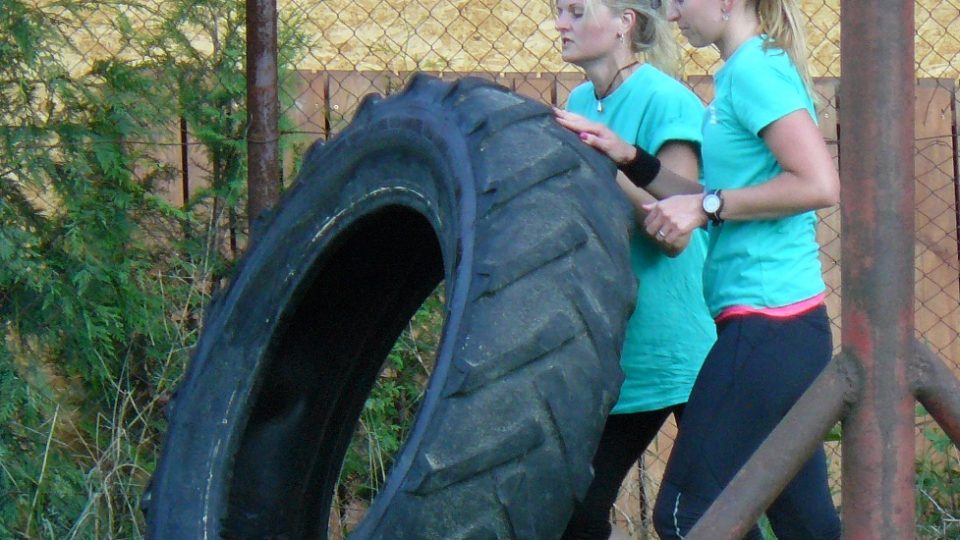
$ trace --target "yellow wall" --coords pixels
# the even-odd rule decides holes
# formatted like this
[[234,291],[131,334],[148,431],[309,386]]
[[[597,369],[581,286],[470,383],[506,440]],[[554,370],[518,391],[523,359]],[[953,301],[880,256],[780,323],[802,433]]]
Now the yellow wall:
[[[439,71],[547,72],[571,69],[559,57],[556,32],[553,27],[553,2],[541,0],[346,0],[281,0],[280,9],[286,15],[304,16],[306,20],[301,28],[316,41],[302,65],[306,69],[369,70],[385,69],[396,71],[420,69]],[[921,0],[916,7],[918,77],[959,78],[960,64],[960,0]],[[802,0],[802,7],[807,16],[807,30],[811,59],[811,69],[814,76],[839,76],[840,0]],[[685,68],[687,76],[710,73],[717,59],[713,50],[689,50]]]
[[[576,71],[560,60],[553,22],[553,1],[542,0],[278,0],[281,17],[290,20],[311,44],[298,67],[313,70],[389,70],[394,72],[415,70],[444,71],[539,72]],[[916,54],[919,77],[959,78],[960,70],[960,0],[920,0],[916,6]],[[801,0],[806,17],[813,76],[839,76],[840,0]],[[87,3],[91,12],[65,18],[77,26],[73,35],[75,50],[67,53],[77,69],[89,64],[92,58],[117,52],[134,57],[139,53],[132,44],[119,45],[109,29],[118,16],[107,3]],[[718,58],[713,50],[687,50],[686,75],[711,74]],[[123,9],[134,26],[151,27],[171,0],[155,0],[141,9]],[[210,14],[211,28],[194,30],[194,43],[201,49],[210,50],[216,14]]]

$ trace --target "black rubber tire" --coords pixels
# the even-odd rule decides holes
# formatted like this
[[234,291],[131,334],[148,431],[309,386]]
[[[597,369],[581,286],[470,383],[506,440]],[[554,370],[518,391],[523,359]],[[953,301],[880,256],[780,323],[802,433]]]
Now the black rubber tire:
[[481,79],[467,78],[451,83],[418,74],[402,93],[385,99],[368,95],[353,122],[340,136],[310,151],[294,188],[287,193],[240,264],[230,287],[210,309],[188,372],[172,403],[169,426],[147,498],[148,537],[159,539],[238,538],[325,538],[331,497],[355,424],[389,350],[417,308],[442,279],[446,280],[445,325],[434,370],[414,425],[381,493],[352,537],[366,539],[557,538],[592,477],[591,458],[621,382],[618,355],[636,291],[626,248],[633,214],[613,181],[613,165],[556,124],[548,107]]

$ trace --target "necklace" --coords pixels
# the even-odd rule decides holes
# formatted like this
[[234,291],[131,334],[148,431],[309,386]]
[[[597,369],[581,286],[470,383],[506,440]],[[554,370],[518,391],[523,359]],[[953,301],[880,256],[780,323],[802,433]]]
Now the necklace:
[[595,97],[597,101],[597,112],[603,112],[603,108],[602,99],[607,97],[613,85],[624,70],[632,67],[640,63],[639,59],[618,69],[604,91],[602,96],[597,94],[595,88]]

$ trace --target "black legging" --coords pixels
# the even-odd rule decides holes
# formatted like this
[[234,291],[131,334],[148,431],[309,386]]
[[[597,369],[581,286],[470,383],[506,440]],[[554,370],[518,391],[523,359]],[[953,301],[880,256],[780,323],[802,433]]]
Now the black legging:
[[[830,360],[832,353],[830,322],[822,306],[797,317],[777,319],[756,315],[734,317],[718,325],[718,339],[705,361],[684,412],[684,420],[668,464],[655,508],[654,523],[662,540],[680,539],[687,533]],[[832,540],[840,537],[840,524],[828,486],[825,454],[821,447],[766,511],[772,527],[779,540]],[[759,530],[754,528],[747,538],[761,538]]]
[[562,538],[566,540],[605,540],[611,535],[610,511],[615,501],[620,487],[629,470],[639,459],[670,413],[674,414],[678,422],[684,406],[680,404],[666,408],[653,411],[624,414],[613,414],[608,417],[599,445],[593,460],[595,475],[582,503],[578,504]]

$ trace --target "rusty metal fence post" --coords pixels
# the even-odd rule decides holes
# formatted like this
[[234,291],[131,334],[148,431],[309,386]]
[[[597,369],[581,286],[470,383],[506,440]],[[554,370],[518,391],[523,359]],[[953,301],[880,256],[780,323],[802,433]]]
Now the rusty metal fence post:
[[843,461],[843,522],[846,537],[868,539],[906,539],[915,537],[914,470],[915,466],[914,405],[908,374],[914,336],[914,103],[915,99],[914,2],[869,1],[844,4],[842,14],[840,107],[846,132],[841,148],[842,220],[842,241],[845,263],[842,269],[842,348],[862,369],[861,393],[843,423],[843,452],[851,458]]
[[248,153],[248,221],[251,229],[256,218],[264,210],[274,205],[279,198],[280,188],[279,143],[278,20],[276,0],[246,0],[247,26],[247,107],[249,122],[247,143]]

